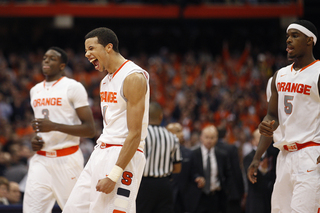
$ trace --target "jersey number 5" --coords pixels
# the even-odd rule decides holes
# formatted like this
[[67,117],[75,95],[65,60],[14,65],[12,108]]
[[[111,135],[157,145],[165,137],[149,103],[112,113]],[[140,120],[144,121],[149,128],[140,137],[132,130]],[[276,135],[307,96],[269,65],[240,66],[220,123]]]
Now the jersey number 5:
[[286,114],[291,114],[292,112],[293,106],[291,102],[293,100],[293,96],[286,96],[288,95],[284,96],[284,106],[285,104],[284,110]]

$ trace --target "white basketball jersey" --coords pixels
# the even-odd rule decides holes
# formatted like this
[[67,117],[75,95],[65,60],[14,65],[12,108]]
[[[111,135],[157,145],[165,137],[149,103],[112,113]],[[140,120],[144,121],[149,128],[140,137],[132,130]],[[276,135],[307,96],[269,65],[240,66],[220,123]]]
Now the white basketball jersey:
[[[46,118],[53,122],[68,125],[75,125],[82,124],[76,113],[75,109],[84,106],[88,106],[88,98],[86,90],[82,84],[72,79],[65,77],[63,77],[55,82],[48,82],[44,81],[35,85],[30,91],[31,105],[33,109],[35,118]],[[38,133],[45,143],[42,150],[49,151],[60,149],[72,146],[79,145],[79,141],[80,137],[74,136],[57,131],[52,131],[44,133]],[[49,83],[52,86],[48,86]]]
[[[273,77],[269,78],[267,85],[266,94],[267,98],[267,102],[269,102],[270,99],[272,94],[271,89],[271,85]],[[280,128],[278,127],[273,133],[273,140],[275,143],[282,139],[281,131],[279,130]]]
[[303,143],[311,141],[320,143],[320,99],[319,95],[318,82],[320,71],[320,62],[318,60],[314,62],[298,71],[293,70],[293,64],[287,66],[279,70],[277,75],[276,84],[278,95],[278,114],[280,129],[282,138],[274,145],[279,148],[284,145],[296,142],[299,143]]
[[143,117],[142,126],[141,140],[140,147],[143,148],[144,146],[144,140],[147,135],[147,131],[149,116],[149,74],[144,70],[131,61],[127,60],[117,71],[112,74],[107,74],[101,82],[100,87],[101,108],[103,120],[103,131],[101,135],[97,141],[97,143],[102,142],[109,144],[123,144],[125,140],[128,135],[127,116],[127,101],[123,94],[123,82],[127,76],[133,73],[142,73],[147,81],[147,91],[145,97],[145,109]]

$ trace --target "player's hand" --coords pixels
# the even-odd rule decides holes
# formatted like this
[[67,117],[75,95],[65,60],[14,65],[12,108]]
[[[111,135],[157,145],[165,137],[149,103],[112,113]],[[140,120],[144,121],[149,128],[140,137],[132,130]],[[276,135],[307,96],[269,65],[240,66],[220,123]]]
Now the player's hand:
[[271,121],[262,121],[259,125],[258,127],[259,129],[260,134],[265,136],[268,137],[272,137],[273,135],[273,131],[275,130],[273,126],[273,124],[276,122],[273,120]]
[[40,119],[38,118],[34,120],[31,123],[33,128],[36,133],[41,132],[49,132],[54,130],[55,128],[55,123],[52,122],[48,119]]
[[103,179],[101,179],[99,180],[96,186],[96,190],[100,192],[102,192],[106,194],[107,194],[111,193],[114,189],[116,184],[117,183],[113,181],[107,177]]
[[251,183],[253,183],[253,184],[257,182],[257,170],[260,163],[259,161],[255,160],[253,160],[248,168],[247,172],[247,176]]
[[37,151],[41,150],[44,144],[44,142],[43,142],[41,137],[37,136],[35,136],[31,141],[32,149],[33,151]]
[[197,177],[195,180],[196,184],[197,182],[197,187],[199,188],[203,188],[205,186],[205,182],[206,182],[204,177]]
[[319,164],[320,162],[320,154],[317,159],[317,164]]

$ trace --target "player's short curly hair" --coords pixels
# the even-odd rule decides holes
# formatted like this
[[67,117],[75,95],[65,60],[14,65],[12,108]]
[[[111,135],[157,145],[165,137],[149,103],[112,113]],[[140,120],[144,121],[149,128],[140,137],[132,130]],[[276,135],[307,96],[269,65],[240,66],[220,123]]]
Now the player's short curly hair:
[[61,55],[61,62],[67,64],[68,62],[68,57],[66,52],[62,49],[58,47],[53,47],[55,46],[51,47],[47,50],[54,50],[60,53]]
[[119,43],[118,39],[116,35],[111,29],[104,27],[99,27],[101,28],[97,28],[91,31],[85,36],[85,40],[90,38],[97,37],[98,39],[98,43],[104,46],[104,48],[107,44],[111,43],[113,45],[113,49],[115,52],[119,52],[119,47],[118,49]]

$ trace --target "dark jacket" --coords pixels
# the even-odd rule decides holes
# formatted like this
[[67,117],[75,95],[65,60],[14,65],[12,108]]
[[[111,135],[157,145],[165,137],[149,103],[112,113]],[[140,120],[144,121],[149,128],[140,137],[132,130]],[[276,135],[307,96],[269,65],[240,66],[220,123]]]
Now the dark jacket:
[[[198,205],[202,194],[202,189],[199,189],[195,181],[196,178],[201,176],[204,177],[203,163],[202,158],[201,148],[199,147],[193,151],[191,157],[191,173],[190,180],[192,183],[192,187],[190,187],[193,196],[189,198],[189,203],[188,201],[190,212],[194,212]],[[223,150],[218,147],[215,147],[215,153],[218,169],[218,177],[220,182],[221,192],[221,201],[220,199],[221,208],[225,208],[226,203],[227,199],[226,197],[228,194],[228,187],[227,187],[230,182],[231,172],[230,162],[229,161],[228,154]]]

